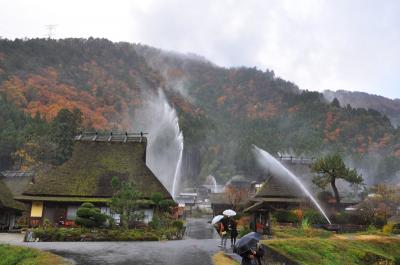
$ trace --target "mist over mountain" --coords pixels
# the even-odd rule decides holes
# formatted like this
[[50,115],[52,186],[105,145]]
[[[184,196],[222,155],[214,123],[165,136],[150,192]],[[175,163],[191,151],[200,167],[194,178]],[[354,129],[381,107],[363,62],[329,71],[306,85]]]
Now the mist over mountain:
[[388,116],[394,125],[397,126],[400,124],[400,99],[390,99],[382,96],[370,94],[364,92],[350,91],[341,90],[335,91],[326,90],[323,93],[326,98],[331,101],[335,98],[337,98],[342,106],[346,106],[348,104],[355,108],[359,108],[374,109]]
[[[400,168],[400,130],[395,128],[389,119],[395,117],[398,100],[387,105],[388,109],[362,105],[356,100],[336,96],[340,101],[328,102],[329,94],[301,90],[294,84],[276,76],[273,70],[262,70],[247,67],[229,68],[219,67],[201,56],[165,51],[140,44],[114,43],[104,39],[62,39],[0,40],[0,92],[6,104],[10,104],[27,116],[39,116],[49,123],[62,108],[74,109],[78,108],[82,111],[84,130],[116,130],[123,131],[135,129],[134,118],[147,96],[156,94],[159,89],[163,90],[169,102],[177,111],[185,142],[183,172],[191,184],[200,183],[211,173],[221,183],[236,174],[243,174],[255,180],[263,175],[253,156],[252,145],[255,144],[273,154],[280,152],[301,156],[316,157],[327,152],[339,152],[345,155],[355,167],[363,168],[371,182],[397,179]],[[1,156],[16,160],[15,154],[20,151],[25,140],[20,141]],[[0,130],[2,135],[7,133],[7,123]],[[386,99],[377,97],[383,106]],[[11,166],[7,163],[2,165],[2,169]]]

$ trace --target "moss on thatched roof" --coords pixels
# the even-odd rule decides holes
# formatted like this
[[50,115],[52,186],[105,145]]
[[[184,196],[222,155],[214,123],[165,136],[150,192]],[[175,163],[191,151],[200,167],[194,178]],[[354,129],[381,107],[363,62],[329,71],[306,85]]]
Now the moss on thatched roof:
[[146,165],[145,163],[146,149],[146,141],[140,142],[128,142],[84,141],[80,140],[75,142],[73,154],[71,158],[63,164],[54,168],[47,173],[39,173],[34,184],[29,187],[23,195],[50,196],[77,197],[112,197],[113,193],[111,185],[111,181],[114,176],[119,178],[122,181],[134,182],[139,190],[144,194],[143,198],[149,198],[153,192],[160,192],[164,198],[171,198],[171,195]]
[[260,190],[256,193],[255,198],[304,198],[305,196],[304,192],[298,187],[296,183],[288,181],[284,181],[279,178],[280,177],[271,176],[263,185]]
[[2,171],[0,174],[4,176],[3,180],[15,197],[16,196],[21,195],[27,188],[31,182],[34,178],[34,172],[30,171],[25,172],[23,171]]
[[8,208],[18,210],[24,210],[24,205],[21,203],[14,200],[12,192],[9,189],[4,182],[0,178],[0,208]]

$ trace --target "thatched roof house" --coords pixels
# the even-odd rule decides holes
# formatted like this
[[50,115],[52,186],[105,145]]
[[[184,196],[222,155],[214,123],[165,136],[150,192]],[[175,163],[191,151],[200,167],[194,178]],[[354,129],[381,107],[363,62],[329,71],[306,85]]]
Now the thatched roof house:
[[30,185],[30,184],[34,182],[35,173],[32,171],[20,171],[8,170],[6,171],[2,171],[1,174],[3,176],[3,180],[4,182],[8,187],[14,196],[20,196]]
[[283,180],[276,176],[270,176],[258,191],[253,198],[250,199],[248,206],[244,211],[253,214],[253,229],[258,232],[269,234],[271,233],[271,213],[276,209],[297,207],[299,204],[307,201],[305,193],[293,182],[288,182]]
[[5,229],[10,230],[14,227],[16,219],[21,213],[25,208],[23,204],[15,200],[13,194],[7,186],[3,181],[0,175],[0,231]]
[[13,195],[9,188],[8,187],[3,181],[1,177],[0,178],[0,209],[8,209],[13,210],[20,211],[24,210],[24,205],[21,203],[15,200]]
[[[147,139],[142,135],[131,134],[115,135],[91,135],[86,134],[76,137],[74,149],[72,156],[68,161],[61,165],[52,169],[48,173],[43,172],[38,174],[34,182],[18,199],[23,201],[40,202],[47,202],[48,207],[63,208],[66,214],[61,213],[63,210],[53,210],[57,212],[50,215],[64,215],[68,218],[68,204],[79,204],[83,202],[91,202],[106,206],[105,205],[113,195],[111,184],[112,177],[117,177],[122,181],[134,182],[136,186],[143,194],[143,199],[149,199],[152,193],[157,192],[161,193],[166,200],[172,198],[170,194],[157,178],[146,165],[146,153]],[[34,216],[42,217],[43,205],[32,203],[32,212],[35,212]],[[72,209],[70,216],[74,214]]]
[[270,176],[263,184],[259,191],[254,195],[255,201],[260,201],[283,202],[300,202],[304,200],[305,194],[298,185],[293,182],[287,182],[282,180],[278,177],[274,176]]

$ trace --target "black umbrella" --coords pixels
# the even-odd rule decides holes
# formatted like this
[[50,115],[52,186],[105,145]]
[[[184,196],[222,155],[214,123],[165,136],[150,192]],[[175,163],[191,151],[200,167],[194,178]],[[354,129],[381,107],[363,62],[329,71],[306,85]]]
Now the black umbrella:
[[249,251],[249,250],[253,250],[255,251],[257,247],[257,243],[259,242],[262,237],[262,235],[255,232],[251,232],[240,238],[236,243],[233,250],[236,253],[240,255]]

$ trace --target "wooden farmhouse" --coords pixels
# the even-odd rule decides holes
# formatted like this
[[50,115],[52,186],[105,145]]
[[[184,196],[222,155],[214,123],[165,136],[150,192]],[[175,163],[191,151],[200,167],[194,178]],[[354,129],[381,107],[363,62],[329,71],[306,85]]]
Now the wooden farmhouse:
[[[76,137],[72,156],[68,161],[61,165],[53,168],[47,172],[39,172],[35,178],[34,182],[20,195],[15,198],[27,204],[29,209],[30,226],[37,226],[43,223],[47,218],[52,224],[63,220],[67,226],[74,224],[78,207],[85,202],[91,202],[104,213],[110,214],[108,203],[113,195],[111,181],[113,177],[117,177],[121,181],[134,182],[138,190],[142,192],[144,201],[148,201],[153,193],[158,192],[162,194],[164,199],[172,199],[171,195],[146,165],[146,153],[147,139],[141,134],[100,135],[96,134],[83,134]],[[151,221],[153,214],[153,207],[149,204],[142,209],[145,216],[145,222]],[[117,220],[119,217],[114,215]]]
[[294,183],[281,180],[279,177],[274,176],[270,176],[264,183],[255,195],[255,196],[250,199],[249,203],[249,207],[245,209],[245,212],[251,213],[252,217],[252,227],[254,231],[265,234],[271,234],[271,216],[274,211],[280,209],[291,209],[298,208],[302,203],[306,203],[309,201],[303,191]]
[[5,230],[9,231],[14,229],[16,225],[17,218],[19,218],[25,209],[24,204],[21,203],[15,200],[13,194],[3,180],[4,176],[0,176],[0,230]]

